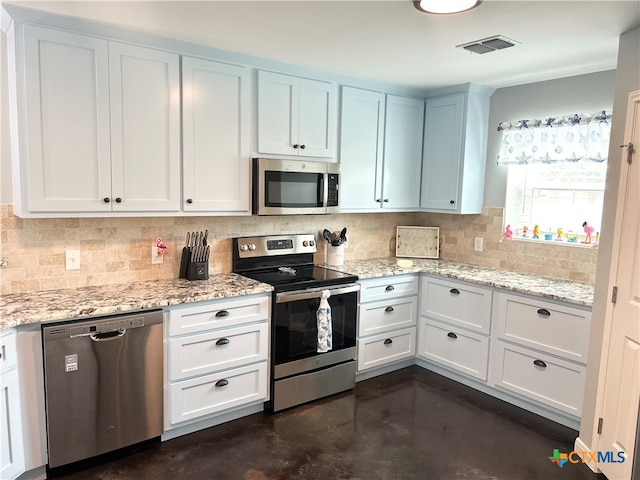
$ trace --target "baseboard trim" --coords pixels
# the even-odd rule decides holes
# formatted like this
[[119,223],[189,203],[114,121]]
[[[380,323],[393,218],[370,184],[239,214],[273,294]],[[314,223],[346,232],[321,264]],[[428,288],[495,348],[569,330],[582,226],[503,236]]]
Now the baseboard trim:
[[407,359],[391,364],[365,371],[361,373],[356,373],[356,382],[358,382],[372,378],[382,375],[411,366],[416,364],[416,360],[413,356],[412,358]]
[[[594,451],[584,443],[580,437],[577,437],[575,441],[574,447],[574,451],[579,452],[583,452],[587,451],[589,452]],[[584,462],[594,473],[598,473],[599,471],[597,464],[597,462]]]

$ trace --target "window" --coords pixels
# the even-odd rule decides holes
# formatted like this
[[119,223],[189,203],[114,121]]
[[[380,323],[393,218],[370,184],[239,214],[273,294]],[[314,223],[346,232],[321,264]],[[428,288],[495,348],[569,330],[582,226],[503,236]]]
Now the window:
[[503,122],[499,128],[503,133],[501,148],[498,163],[507,166],[508,174],[504,223],[513,233],[513,238],[559,242],[576,245],[594,245],[599,241],[609,141],[611,114],[603,111],[593,115],[573,115],[543,120],[523,120],[512,124]]

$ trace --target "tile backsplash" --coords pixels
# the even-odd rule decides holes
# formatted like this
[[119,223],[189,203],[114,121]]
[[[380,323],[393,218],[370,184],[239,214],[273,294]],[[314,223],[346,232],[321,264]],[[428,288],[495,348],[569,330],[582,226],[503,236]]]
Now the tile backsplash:
[[[119,218],[25,219],[14,216],[11,205],[1,205],[0,210],[0,257],[8,263],[0,271],[1,293],[34,292],[49,289],[120,283],[178,277],[181,250],[187,232],[208,229],[211,248],[210,270],[211,274],[231,271],[231,237],[291,233],[316,233],[320,240],[324,227],[335,232],[347,226],[349,242],[344,254],[347,260],[395,256],[395,234],[397,225],[439,226],[441,239],[441,258],[490,267],[507,269],[590,283],[595,281],[597,250],[517,241],[499,243],[502,229],[502,208],[485,208],[482,215],[460,215],[416,213],[337,214],[328,216],[157,217]],[[168,246],[163,264],[151,265],[151,248],[159,235]],[[81,250],[81,269],[67,271],[65,267],[65,250]],[[474,237],[484,238],[484,252],[474,252]],[[325,242],[319,242],[319,249],[315,259],[316,263],[324,262]]]

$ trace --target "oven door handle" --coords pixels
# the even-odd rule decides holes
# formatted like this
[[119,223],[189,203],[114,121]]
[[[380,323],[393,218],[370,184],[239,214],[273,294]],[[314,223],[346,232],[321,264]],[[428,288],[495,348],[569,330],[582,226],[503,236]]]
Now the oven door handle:
[[345,286],[330,288],[319,288],[302,290],[290,292],[276,293],[276,303],[281,303],[316,298],[321,298],[322,293],[324,290],[328,290],[332,296],[356,292],[360,290],[360,284],[349,284]]

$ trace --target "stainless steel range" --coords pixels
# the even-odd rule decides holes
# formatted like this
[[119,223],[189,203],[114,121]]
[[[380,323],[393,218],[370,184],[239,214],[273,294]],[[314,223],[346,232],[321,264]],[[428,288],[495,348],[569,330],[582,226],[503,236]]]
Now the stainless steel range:
[[[353,388],[355,384],[356,361],[356,339],[358,315],[358,303],[360,287],[356,276],[313,265],[313,254],[317,251],[315,234],[293,234],[287,235],[233,238],[233,271],[273,286],[271,345],[271,399],[266,409],[277,411]],[[328,351],[319,353],[318,340],[317,313],[322,295],[326,289],[329,293],[328,301],[331,308],[332,348]]]

